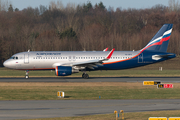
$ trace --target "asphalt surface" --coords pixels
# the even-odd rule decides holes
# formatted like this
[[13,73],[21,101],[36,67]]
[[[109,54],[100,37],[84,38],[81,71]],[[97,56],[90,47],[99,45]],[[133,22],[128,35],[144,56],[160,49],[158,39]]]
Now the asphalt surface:
[[38,78],[31,78],[27,79],[23,78],[0,78],[0,82],[135,82],[152,81],[160,81],[166,83],[180,83],[180,77],[92,77],[88,79],[84,79],[79,77],[60,77],[44,78],[40,78],[36,77]]
[[[147,111],[168,110],[179,110],[180,108],[180,99],[175,99],[169,100],[161,99],[159,100],[48,100],[28,101],[0,101],[0,119],[3,120],[20,119],[41,118],[50,118],[57,117],[78,116],[90,115],[99,114],[104,114],[113,113],[115,109],[116,110],[118,111],[120,110],[124,110],[124,112],[142,112]],[[153,116],[148,116],[151,117]]]

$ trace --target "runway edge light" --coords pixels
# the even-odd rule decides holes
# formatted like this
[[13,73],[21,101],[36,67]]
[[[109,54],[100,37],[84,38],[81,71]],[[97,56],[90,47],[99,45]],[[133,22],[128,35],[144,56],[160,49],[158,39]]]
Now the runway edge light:
[[116,114],[116,120],[118,119],[118,114],[116,110],[115,109],[114,114]]
[[124,120],[124,111],[122,110],[120,110],[120,113],[122,113],[122,120]]
[[167,117],[149,117],[149,119],[147,120],[167,120]]

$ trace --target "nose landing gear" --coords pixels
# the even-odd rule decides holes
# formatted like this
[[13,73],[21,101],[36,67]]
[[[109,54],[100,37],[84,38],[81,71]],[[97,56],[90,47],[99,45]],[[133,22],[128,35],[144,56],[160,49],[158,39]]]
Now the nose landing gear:
[[29,77],[28,73],[29,75],[29,71],[27,69],[25,77],[27,80]]

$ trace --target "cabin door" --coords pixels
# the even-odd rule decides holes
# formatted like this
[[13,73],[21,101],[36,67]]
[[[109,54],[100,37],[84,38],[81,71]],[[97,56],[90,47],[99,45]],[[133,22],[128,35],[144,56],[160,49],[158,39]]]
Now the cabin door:
[[24,62],[25,64],[29,64],[29,54],[24,54]]
[[76,57],[74,56],[69,56],[69,61],[76,61]]
[[73,61],[76,61],[76,56],[73,56]]
[[69,55],[69,61],[73,60],[72,59],[71,55],[70,57]]
[[138,63],[143,63],[143,53],[141,53],[138,57]]

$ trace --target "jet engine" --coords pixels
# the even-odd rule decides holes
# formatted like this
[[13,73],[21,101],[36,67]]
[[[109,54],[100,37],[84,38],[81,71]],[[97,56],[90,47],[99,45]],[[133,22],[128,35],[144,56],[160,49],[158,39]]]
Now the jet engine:
[[70,66],[56,66],[55,73],[57,76],[67,76],[72,74],[73,73],[78,73],[79,71],[80,70],[75,70]]

